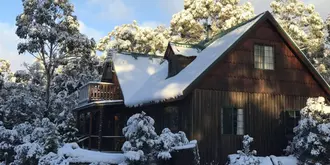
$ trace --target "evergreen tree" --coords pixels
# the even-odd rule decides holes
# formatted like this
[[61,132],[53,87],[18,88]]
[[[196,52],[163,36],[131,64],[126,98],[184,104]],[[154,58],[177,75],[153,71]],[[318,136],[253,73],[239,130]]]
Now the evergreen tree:
[[154,161],[153,158],[153,149],[155,145],[155,141],[158,136],[155,131],[154,125],[154,121],[151,117],[147,116],[145,112],[144,112],[133,115],[129,118],[127,122],[127,126],[123,128],[123,133],[126,139],[126,141],[123,145],[122,150],[127,159],[127,163],[131,165],[146,164],[150,163],[150,162]]
[[[39,159],[45,155],[50,154],[48,153],[54,152],[56,153],[59,146],[59,141],[58,134],[56,129],[56,125],[53,123],[47,118],[43,118],[42,120],[35,120],[31,128],[29,129],[30,131],[25,134],[22,135],[22,143],[18,145],[14,148],[15,154],[15,158],[12,164],[15,165],[22,165],[20,164],[29,165],[33,165],[38,164]],[[18,131],[21,132],[23,131]]]
[[33,122],[37,118],[42,118],[43,114],[46,110],[46,104],[43,97],[44,95],[43,89],[40,86],[28,83],[27,84],[23,83],[5,82],[3,88],[0,92],[0,111],[2,115],[2,120],[4,124],[7,128],[13,128],[17,124],[25,122]]
[[330,126],[330,107],[325,104],[325,100],[322,96],[318,98],[309,98],[307,101],[307,105],[300,111],[301,117],[298,126],[294,128],[295,135],[292,142],[290,144],[286,149],[287,153],[295,155],[302,164],[310,165],[319,163],[320,164],[329,164],[330,162]]
[[146,112],[141,112],[143,113],[138,113],[130,117],[127,122],[127,126],[123,128],[123,133],[126,139],[126,141],[123,146],[122,149],[126,158],[126,163],[135,165],[146,164],[150,164],[155,163],[161,160],[167,160],[171,158],[170,152],[172,152],[174,147],[181,146],[188,144],[189,142],[184,132],[180,131],[177,133],[173,133],[167,128],[165,128],[160,136],[156,134],[154,126],[154,120],[150,116],[146,116]]
[[84,35],[80,33],[78,29],[79,25],[76,16],[73,15],[73,5],[68,2],[68,0],[22,0],[23,4],[23,13],[17,16],[16,21],[17,28],[16,33],[19,38],[23,40],[18,45],[19,54],[27,52],[36,58],[43,65],[46,83],[45,86],[45,98],[47,107],[49,108],[51,93],[50,89],[52,78],[53,80],[56,69],[61,65],[67,64],[70,59],[79,57],[85,54],[90,54],[94,46],[94,41],[89,39]]
[[196,43],[206,38],[204,25],[206,24],[211,25],[211,36],[230,28],[240,23],[248,20],[254,16],[254,10],[250,2],[240,4],[240,0],[184,0],[184,9],[178,13],[172,16],[171,25],[171,35],[173,36],[173,40],[176,41]]
[[60,141],[63,143],[68,143],[77,142],[78,139],[77,138],[78,129],[75,126],[76,124],[74,116],[69,112],[64,112],[60,114],[59,118],[62,118],[62,122],[61,119],[58,121],[57,130],[60,136]]
[[158,27],[154,29],[146,27],[140,27],[136,20],[131,24],[126,24],[118,26],[105,37],[101,39],[96,48],[101,51],[106,51],[110,49],[114,49],[120,52],[125,52],[148,53],[159,54],[164,53],[170,37],[169,34],[169,30],[162,26],[158,26]]
[[319,13],[315,11],[314,5],[305,5],[302,1],[298,0],[274,0],[270,5],[270,6],[275,17],[279,23],[284,29],[292,38],[297,44],[309,57],[312,63],[313,61],[313,57],[321,48],[324,41],[325,34],[324,31],[325,26],[323,21]]

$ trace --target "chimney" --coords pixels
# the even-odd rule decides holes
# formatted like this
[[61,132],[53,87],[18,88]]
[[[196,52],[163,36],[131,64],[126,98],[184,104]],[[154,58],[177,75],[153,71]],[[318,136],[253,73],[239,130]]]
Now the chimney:
[[206,30],[206,40],[205,38],[206,43],[208,40],[209,42],[210,36],[211,25],[210,24],[206,24],[205,26]]

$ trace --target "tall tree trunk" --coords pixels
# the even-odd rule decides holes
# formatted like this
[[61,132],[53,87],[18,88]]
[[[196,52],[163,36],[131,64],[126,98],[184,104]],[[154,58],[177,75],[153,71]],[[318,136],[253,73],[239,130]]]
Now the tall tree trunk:
[[50,110],[50,87],[51,81],[50,83],[51,79],[51,76],[49,72],[50,71],[46,71],[46,108],[47,108],[44,114],[44,117],[48,117],[49,113],[48,115],[48,111]]

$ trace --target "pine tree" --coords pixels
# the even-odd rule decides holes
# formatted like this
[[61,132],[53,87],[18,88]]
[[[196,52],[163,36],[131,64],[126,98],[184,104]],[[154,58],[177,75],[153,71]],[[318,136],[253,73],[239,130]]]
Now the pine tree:
[[178,13],[172,16],[171,25],[171,35],[175,41],[188,42],[195,43],[205,39],[206,37],[205,29],[204,25],[207,24],[211,25],[211,36],[230,28],[253,17],[254,15],[254,10],[252,6],[249,2],[242,4],[241,5],[239,0],[184,0],[184,9]]
[[315,11],[314,5],[305,5],[302,1],[298,0],[274,0],[270,5],[270,6],[275,17],[279,23],[284,29],[292,38],[297,44],[310,58],[311,62],[313,62],[313,57],[320,49],[324,41],[324,27],[325,29],[324,23],[319,13]]
[[118,26],[105,37],[101,39],[96,48],[101,51],[106,51],[110,49],[114,49],[119,52],[128,52],[143,53],[147,54],[148,53],[159,54],[164,53],[170,37],[169,34],[169,30],[163,26],[159,26],[154,29],[147,27],[140,27],[136,20],[131,24],[126,24]]
[[60,114],[60,118],[64,118],[64,121],[63,119],[58,121],[57,130],[60,136],[60,141],[63,143],[68,143],[77,142],[78,139],[77,138],[78,129],[75,126],[76,124],[74,116],[73,117],[72,113],[68,112],[66,113],[64,112]]
[[127,163],[131,165],[146,164],[150,163],[150,162],[154,161],[153,152],[153,147],[155,146],[155,142],[154,141],[158,136],[155,131],[154,124],[154,120],[149,116],[147,116],[145,112],[141,112],[143,113],[138,113],[130,117],[127,122],[127,126],[123,128],[123,133],[126,139],[126,142],[122,145],[122,150],[127,159]]

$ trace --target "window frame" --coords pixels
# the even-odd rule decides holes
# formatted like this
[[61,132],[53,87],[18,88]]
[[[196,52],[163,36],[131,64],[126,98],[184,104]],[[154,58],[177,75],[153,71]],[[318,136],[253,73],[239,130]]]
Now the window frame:
[[[301,118],[300,111],[302,110],[294,109],[285,109],[283,112],[284,116],[283,114],[283,118],[284,130],[285,136],[292,136],[294,135],[293,130],[297,125],[298,127],[299,121]],[[289,118],[293,118],[294,119],[293,124],[294,124],[296,125],[292,126],[292,130],[289,131],[289,127],[288,123]],[[291,117],[289,113],[291,112],[294,112],[294,117]],[[298,113],[299,115],[296,114]],[[290,127],[291,129],[291,126]]]
[[[270,71],[272,71],[276,69],[275,66],[276,62],[275,53],[275,46],[270,44],[261,43],[257,43],[257,42],[253,44],[253,61],[254,69]],[[266,63],[269,64],[273,64],[273,68],[271,69],[267,68],[267,70],[265,66],[266,62],[265,58],[266,56],[265,51],[265,47],[272,47],[273,62],[272,60],[273,63]],[[262,60],[263,61],[258,63],[261,64],[262,64],[262,68],[258,67],[257,68],[256,61],[256,53],[255,55],[256,50],[256,46],[259,46],[263,48],[263,51],[264,49],[262,56],[261,54]]]
[[[231,135],[240,136],[244,135],[245,131],[245,115],[244,108],[237,107],[231,106],[224,106],[226,107],[221,107],[220,112],[221,119],[220,122],[221,135]],[[230,133],[224,133],[224,109],[231,109],[231,113],[232,119],[230,120],[231,124],[231,129]],[[242,110],[242,128],[241,128],[243,132],[242,131],[239,135],[238,132],[238,128],[239,123],[238,116],[239,110]],[[234,120],[234,116],[236,115],[236,120]],[[233,111],[236,110],[236,112]]]

